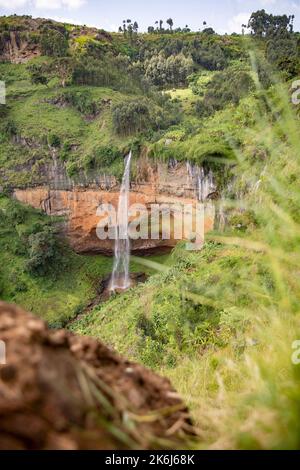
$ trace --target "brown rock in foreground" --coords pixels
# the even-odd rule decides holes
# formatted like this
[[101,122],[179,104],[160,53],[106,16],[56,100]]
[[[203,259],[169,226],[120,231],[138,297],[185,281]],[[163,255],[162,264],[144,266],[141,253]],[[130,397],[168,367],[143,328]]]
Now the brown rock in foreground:
[[176,447],[184,445],[182,441],[190,431],[191,427],[186,408],[167,380],[140,366],[128,362],[100,343],[90,338],[76,336],[64,330],[49,330],[43,321],[15,306],[0,302],[0,340],[6,344],[6,365],[0,365],[0,449],[111,449]]

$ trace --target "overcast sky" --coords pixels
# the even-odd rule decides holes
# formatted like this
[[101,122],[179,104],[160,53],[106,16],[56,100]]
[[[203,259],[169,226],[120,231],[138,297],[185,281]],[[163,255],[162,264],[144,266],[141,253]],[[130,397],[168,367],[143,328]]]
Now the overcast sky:
[[19,14],[27,14],[37,17],[53,18],[59,21],[66,21],[78,24],[85,24],[102,28],[112,31],[117,31],[124,18],[138,21],[141,30],[146,30],[149,25],[154,25],[156,20],[172,17],[174,22],[174,26],[184,26],[188,24],[193,31],[203,27],[203,21],[220,33],[240,32],[242,23],[246,23],[252,11],[264,8],[269,12],[276,14],[295,14],[295,29],[300,32],[300,0],[165,0],[104,0],[0,0],[0,15]]

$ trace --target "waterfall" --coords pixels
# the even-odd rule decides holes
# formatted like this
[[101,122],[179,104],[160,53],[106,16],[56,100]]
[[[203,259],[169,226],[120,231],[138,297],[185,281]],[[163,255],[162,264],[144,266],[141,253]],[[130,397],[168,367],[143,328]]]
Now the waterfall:
[[214,176],[211,170],[206,175],[204,168],[194,165],[189,162],[186,163],[188,178],[191,181],[195,188],[197,199],[201,202],[205,202],[210,194],[216,190],[216,186],[214,180]]
[[129,265],[130,259],[130,243],[128,229],[129,194],[130,190],[130,170],[132,153],[130,152],[125,161],[125,169],[122,181],[119,198],[115,236],[115,253],[113,270],[110,289],[113,291],[118,290],[124,290],[130,287]]

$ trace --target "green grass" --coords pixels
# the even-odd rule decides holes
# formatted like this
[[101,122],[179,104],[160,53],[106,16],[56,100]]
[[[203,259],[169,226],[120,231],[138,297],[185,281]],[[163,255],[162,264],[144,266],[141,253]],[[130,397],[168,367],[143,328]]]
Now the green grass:
[[[60,254],[60,259],[54,271],[45,276],[33,276],[26,271],[26,264],[28,260],[28,254],[19,248],[24,233],[38,223],[42,225],[51,222],[55,225],[60,219],[52,219],[35,210],[10,200],[2,195],[0,199],[0,257],[1,261],[0,274],[0,299],[15,303],[45,319],[50,325],[58,327],[63,326],[86,307],[90,301],[94,299],[101,282],[105,278],[112,272],[113,258],[100,255],[94,256],[77,255],[66,244]],[[9,214],[11,210],[16,208],[24,213],[25,220],[20,223],[7,223],[4,218],[4,214]],[[131,272],[144,272],[148,274],[153,273],[153,269],[147,267],[142,269],[137,263],[131,262]],[[149,257],[153,261],[167,261],[168,255],[157,257]]]
[[[99,115],[92,120],[88,120],[81,113],[71,106],[60,107],[51,103],[53,99],[61,95],[65,89],[59,87],[57,80],[51,80],[48,87],[41,85],[32,85],[26,66],[6,63],[0,65],[0,79],[6,81],[8,114],[1,122],[0,133],[0,163],[5,172],[6,179],[5,184],[9,182],[12,186],[28,184],[39,181],[39,167],[46,162],[52,162],[52,157],[47,142],[49,135],[55,135],[59,137],[62,147],[65,142],[74,147],[65,157],[67,167],[73,164],[77,169],[84,166],[85,158],[91,156],[97,147],[114,146],[124,151],[133,139],[129,137],[120,137],[113,131],[111,109],[103,106]],[[68,86],[68,92],[77,91],[88,91],[91,95],[93,100],[100,105],[102,99],[111,100],[112,105],[119,103],[125,99],[128,99],[128,95],[103,87],[84,87]],[[27,139],[34,146],[16,145],[5,133],[5,127],[8,122],[14,123],[17,135]],[[32,61],[39,63],[50,59],[41,57]],[[26,163],[33,169],[29,173]],[[117,176],[119,176],[119,168],[116,168]],[[23,168],[16,169],[21,163]]]
[[[26,208],[26,218],[25,223],[7,226],[1,222],[0,255],[1,259],[0,278],[0,296],[4,300],[16,303],[37,314],[53,325],[62,325],[70,319],[94,297],[96,290],[102,279],[111,272],[111,259],[102,256],[92,257],[75,255],[67,246],[62,252],[60,262],[62,267],[58,266],[55,272],[43,277],[30,275],[26,270],[27,255],[15,249],[20,242],[20,235],[37,223],[43,224],[48,222],[49,218],[34,210]],[[8,199],[1,197],[0,202],[1,213],[11,210],[12,204]],[[12,203],[18,207],[23,207],[16,203]]]
[[[197,253],[187,253],[180,245],[176,248],[169,271],[162,269],[144,285],[127,292],[124,296],[113,299],[73,325],[72,329],[81,334],[93,335],[105,341],[130,358],[143,363],[168,377],[190,407],[199,436],[197,447],[201,449],[299,449],[300,443],[299,410],[300,367],[292,362],[293,343],[300,338],[300,286],[299,281],[300,211],[300,198],[298,177],[300,173],[299,150],[299,120],[290,105],[290,97],[283,84],[276,84],[264,95],[264,100],[254,96],[242,102],[233,118],[233,125],[240,114],[244,126],[239,133],[242,144],[238,148],[232,141],[232,150],[237,164],[233,171],[236,177],[233,189],[234,197],[226,201],[228,213],[231,221],[225,233],[211,233],[204,249]],[[217,132],[226,125],[229,132],[228,123],[220,122],[224,112],[214,116]],[[259,178],[262,184],[254,191],[254,184]]]

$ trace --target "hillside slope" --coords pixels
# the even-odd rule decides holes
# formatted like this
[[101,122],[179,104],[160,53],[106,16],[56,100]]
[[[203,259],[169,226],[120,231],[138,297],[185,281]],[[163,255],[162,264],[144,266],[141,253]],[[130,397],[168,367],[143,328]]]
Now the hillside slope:
[[[93,335],[114,346],[119,352],[144,363],[170,378],[190,406],[199,432],[199,447],[225,449],[291,449],[300,447],[300,436],[297,418],[299,411],[299,370],[293,349],[300,334],[299,311],[300,301],[299,268],[299,189],[298,185],[299,165],[298,119],[289,105],[290,98],[282,84],[268,93],[269,113],[263,105],[256,115],[255,123],[245,131],[242,154],[236,148],[239,163],[235,169],[235,199],[224,200],[227,214],[226,231],[208,234],[206,245],[201,252],[188,254],[182,245],[175,249],[171,268],[156,266],[161,272],[142,285],[117,298],[113,299],[73,325],[72,329],[80,334]],[[253,156],[253,146],[260,151],[256,160]],[[275,111],[280,118],[274,120]]]

